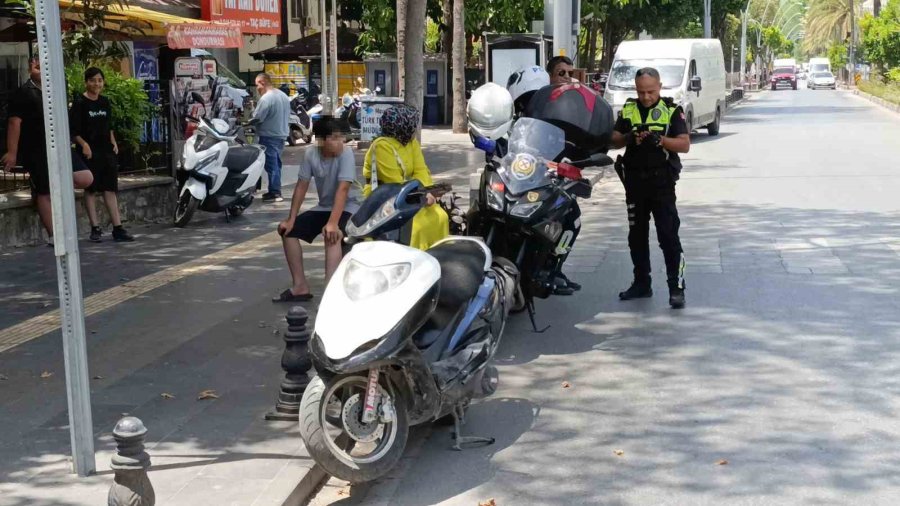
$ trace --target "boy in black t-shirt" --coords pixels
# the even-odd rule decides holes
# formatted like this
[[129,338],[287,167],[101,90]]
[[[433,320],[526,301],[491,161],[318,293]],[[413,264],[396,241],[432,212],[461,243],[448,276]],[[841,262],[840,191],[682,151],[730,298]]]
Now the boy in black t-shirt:
[[[49,236],[49,244],[53,244],[53,234],[52,211],[50,199],[49,171],[44,126],[44,116],[41,83],[41,67],[37,58],[32,58],[29,62],[30,79],[15,92],[10,100],[7,136],[7,152],[2,159],[3,170],[9,171],[19,163],[28,171],[33,194],[41,221]],[[94,179],[79,154],[72,152],[73,183],[76,189],[86,189]]]
[[114,133],[111,128],[112,113],[109,100],[101,94],[105,84],[105,76],[99,68],[91,67],[86,70],[84,75],[86,90],[82,95],[75,97],[70,113],[71,136],[88,165],[94,177],[94,182],[86,191],[85,204],[91,225],[90,241],[100,242],[102,233],[97,213],[95,197],[98,192],[102,194],[114,228],[112,234],[115,241],[131,241],[135,239],[122,227],[117,200],[117,163],[118,147]]

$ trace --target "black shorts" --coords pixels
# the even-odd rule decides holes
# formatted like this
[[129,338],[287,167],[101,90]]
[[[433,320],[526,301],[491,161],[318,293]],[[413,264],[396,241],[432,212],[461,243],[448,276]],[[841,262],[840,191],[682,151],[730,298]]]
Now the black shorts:
[[91,193],[110,192],[118,192],[118,168],[117,157],[111,149],[109,150],[100,150],[94,151],[90,160],[86,160],[87,165],[91,170],[93,177],[93,182],[86,190]]
[[[26,154],[25,158],[22,160],[22,164],[29,174],[30,182],[33,194],[40,195],[50,195],[49,172],[46,150],[40,149]],[[73,150],[71,154],[73,172],[89,170],[80,154]]]
[[[321,233],[331,216],[331,211],[306,211],[297,216],[295,220],[293,229],[286,233],[285,237],[297,238],[311,244]],[[339,221],[339,228],[345,235],[346,225],[352,214],[348,212],[343,212]]]

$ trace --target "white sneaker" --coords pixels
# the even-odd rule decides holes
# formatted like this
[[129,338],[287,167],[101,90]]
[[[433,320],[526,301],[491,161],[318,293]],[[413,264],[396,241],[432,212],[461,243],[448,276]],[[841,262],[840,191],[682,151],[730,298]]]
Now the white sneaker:
[[274,202],[283,202],[284,200],[285,199],[281,196],[277,196],[274,200]]

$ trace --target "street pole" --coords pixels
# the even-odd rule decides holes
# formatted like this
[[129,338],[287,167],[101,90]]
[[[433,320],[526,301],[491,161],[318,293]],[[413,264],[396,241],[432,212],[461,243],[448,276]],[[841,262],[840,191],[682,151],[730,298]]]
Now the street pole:
[[571,47],[572,38],[571,34],[572,28],[572,4],[571,0],[554,0],[553,5],[553,48],[554,55],[561,55],[573,58],[575,55],[568,54]]
[[321,32],[321,89],[323,97],[323,111],[324,115],[331,115],[333,110],[330,97],[328,85],[327,66],[327,45],[327,28],[328,24],[326,4],[326,0],[320,0],[320,10],[319,17]]
[[338,41],[337,26],[337,15],[336,0],[332,0],[331,27],[331,73],[332,95],[332,109],[336,110],[339,98],[338,83],[338,50],[337,45]]
[[849,0],[851,32],[849,57],[850,67],[848,84],[854,84],[855,67],[856,34],[854,4],[854,0]]
[[734,86],[734,56],[736,48],[732,43],[731,50],[731,64],[730,68],[731,74],[732,75],[731,79],[732,89]]
[[84,321],[84,313],[77,234],[71,154],[64,67],[62,59],[61,30],[59,7],[57,0],[35,0],[35,18],[42,77],[41,82],[45,123],[45,136],[48,161],[54,235],[54,252],[56,257],[60,305],[61,327],[63,340],[69,420],[74,472],[83,477],[93,474],[96,469],[95,461],[88,366]]
[[712,38],[711,25],[711,0],[704,0],[704,38]]
[[744,82],[744,69],[746,65],[747,47],[747,28],[749,13],[749,0],[748,1],[747,8],[742,12],[741,21],[741,31],[740,54],[739,64],[740,68],[739,75],[742,86]]

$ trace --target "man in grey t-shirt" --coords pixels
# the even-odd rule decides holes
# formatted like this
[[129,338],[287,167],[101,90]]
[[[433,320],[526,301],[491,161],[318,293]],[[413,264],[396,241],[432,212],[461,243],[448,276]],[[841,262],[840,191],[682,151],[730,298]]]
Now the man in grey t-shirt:
[[[292,286],[274,298],[274,302],[293,302],[310,300],[312,296],[304,271],[301,240],[310,243],[321,234],[325,239],[326,284],[341,262],[343,231],[349,218],[359,208],[360,198],[355,161],[352,150],[344,144],[345,137],[342,125],[338,120],[330,118],[318,121],[314,127],[317,145],[306,150],[292,198],[289,217],[278,225],[278,233],[282,236],[285,255],[292,277]],[[300,209],[309,188],[310,180],[314,180],[318,196],[318,205],[300,214]]]
[[289,134],[290,100],[284,93],[274,87],[270,75],[261,72],[256,78],[255,82],[260,98],[255,108],[250,123],[256,127],[259,144],[265,146],[265,169],[268,174],[268,192],[262,196],[263,201],[282,201],[281,192],[281,177],[282,165],[281,154],[284,148],[284,144]]

